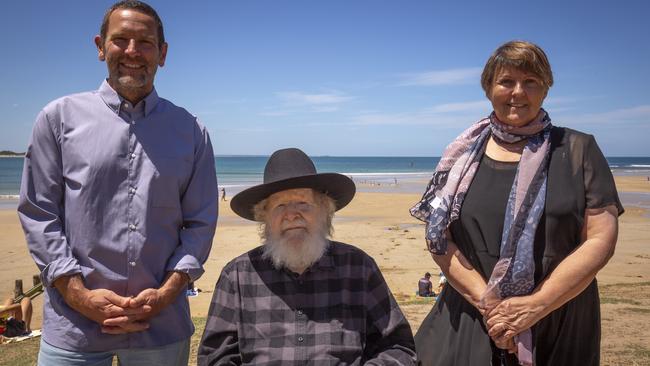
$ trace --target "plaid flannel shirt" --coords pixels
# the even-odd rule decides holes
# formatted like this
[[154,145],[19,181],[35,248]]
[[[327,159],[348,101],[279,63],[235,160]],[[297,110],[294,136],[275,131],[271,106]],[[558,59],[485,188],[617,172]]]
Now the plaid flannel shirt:
[[223,270],[216,286],[198,354],[198,365],[415,365],[415,346],[410,326],[398,306],[373,259],[355,246],[330,241],[330,246],[322,258],[301,275],[274,268],[270,260],[262,258],[263,248],[259,247],[234,259]]

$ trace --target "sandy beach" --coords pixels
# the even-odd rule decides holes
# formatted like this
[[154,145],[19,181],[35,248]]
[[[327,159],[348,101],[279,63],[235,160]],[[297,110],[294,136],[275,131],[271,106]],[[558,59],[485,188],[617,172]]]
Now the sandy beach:
[[[423,225],[408,214],[408,208],[420,198],[420,193],[410,193],[399,186],[378,186],[362,184],[353,202],[336,215],[334,239],[356,245],[375,258],[392,291],[400,301],[415,332],[432,305],[413,297],[417,281],[426,270],[436,275],[439,271],[425,248],[423,237]],[[603,330],[602,346],[603,364],[615,364],[626,359],[632,350],[639,349],[642,355],[649,358],[650,344],[650,290],[650,227],[649,204],[650,184],[645,176],[616,176],[618,190],[635,205],[626,202],[626,212],[621,218],[618,244],[615,256],[597,276],[601,286]],[[234,257],[260,244],[257,224],[238,218],[229,208],[229,201],[220,204],[220,216],[211,254],[205,266],[206,272],[195,284],[203,291],[199,296],[190,298],[193,316],[206,316],[213,288],[223,266]],[[23,279],[26,289],[30,287],[32,275],[38,272],[28,252],[15,209],[0,207],[0,244],[3,254],[0,258],[0,296],[5,297],[11,294],[15,279]],[[40,328],[42,303],[42,296],[35,303],[36,307],[33,328]]]

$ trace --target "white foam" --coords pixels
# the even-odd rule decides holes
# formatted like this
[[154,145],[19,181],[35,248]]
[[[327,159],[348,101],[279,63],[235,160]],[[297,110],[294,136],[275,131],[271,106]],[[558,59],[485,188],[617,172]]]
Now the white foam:
[[366,172],[368,173],[363,172],[345,173],[340,173],[348,176],[382,176],[386,177],[401,176],[422,176],[424,175],[429,176],[433,173],[431,171],[421,172]]
[[220,184],[218,185],[219,189],[224,188],[234,188],[249,187],[255,184],[251,183],[248,183],[250,184]]

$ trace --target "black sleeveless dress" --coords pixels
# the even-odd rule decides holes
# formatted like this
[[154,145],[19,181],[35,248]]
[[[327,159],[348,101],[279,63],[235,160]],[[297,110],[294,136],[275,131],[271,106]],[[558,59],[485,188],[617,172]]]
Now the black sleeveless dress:
[[[617,206],[620,215],[623,211],[608,164],[592,136],[565,128],[553,127],[551,134],[551,145],[545,209],[536,233],[534,252],[536,284],[544,278],[581,243],[581,234],[586,208],[599,208],[613,204]],[[415,337],[418,356],[422,365],[517,365],[517,358],[495,347],[487,334],[480,313],[451,286],[446,286],[433,309],[424,320]],[[484,278],[488,279],[499,257],[501,236],[507,200],[515,175],[518,163],[497,162],[484,155],[461,209],[460,218],[452,224],[451,231],[458,248]],[[567,366],[572,365],[599,365],[600,337],[600,307],[597,285],[595,279],[583,292],[536,324],[532,329],[533,335],[535,365]]]

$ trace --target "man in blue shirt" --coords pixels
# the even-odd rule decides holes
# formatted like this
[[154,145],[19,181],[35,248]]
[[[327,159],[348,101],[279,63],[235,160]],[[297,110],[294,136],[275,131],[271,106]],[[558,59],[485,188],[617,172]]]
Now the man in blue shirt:
[[217,221],[217,187],[213,152],[207,130],[187,111],[158,96],[153,85],[156,68],[164,66],[167,49],[161,21],[153,8],[139,1],[121,1],[106,12],[99,35],[95,37],[99,58],[108,65],[108,77],[96,91],[67,96],[49,103],[38,115],[26,155],[18,210],[30,251],[40,270],[45,289],[43,332],[38,365],[109,365],[116,354],[122,364],[187,365],[189,339],[194,330],[185,291],[188,282],[196,280],[203,272],[202,266],[209,254]]

